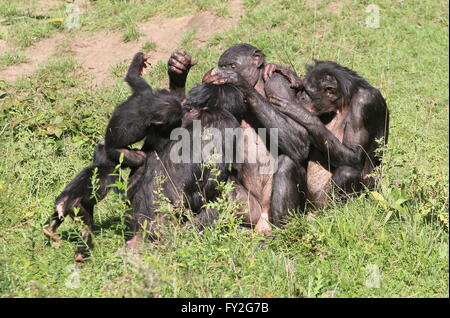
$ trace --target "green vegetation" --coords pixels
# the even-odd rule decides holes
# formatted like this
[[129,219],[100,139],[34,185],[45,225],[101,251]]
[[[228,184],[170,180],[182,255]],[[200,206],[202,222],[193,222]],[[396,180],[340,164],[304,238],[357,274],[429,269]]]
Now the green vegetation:
[[29,60],[26,57],[20,54],[12,53],[5,53],[1,55],[0,56],[0,69],[4,68],[5,67],[10,66],[16,64],[25,63]]
[[142,47],[142,49],[144,52],[148,52],[155,51],[157,46],[155,42],[151,41],[147,41],[147,43],[146,41]]
[[[109,117],[116,104],[124,100],[131,92],[120,77],[110,86],[90,88],[90,78],[82,70],[71,53],[67,52],[47,61],[32,77],[20,79],[11,85],[0,79],[0,295],[4,297],[120,297],[124,296],[153,297],[448,297],[448,179],[449,175],[448,78],[448,3],[444,1],[337,1],[344,6],[340,12],[329,1],[274,1],[246,0],[240,23],[228,31],[214,34],[205,47],[196,47],[191,34],[185,34],[180,48],[190,52],[197,64],[190,72],[188,87],[200,82],[204,73],[214,65],[223,50],[237,42],[248,42],[264,50],[269,61],[291,66],[300,74],[304,74],[304,66],[316,59],[334,60],[355,70],[384,94],[391,113],[389,142],[384,152],[384,165],[376,173],[379,183],[375,192],[349,199],[346,204],[334,204],[313,216],[295,216],[285,229],[277,230],[272,238],[261,244],[261,238],[238,226],[237,221],[227,216],[231,203],[221,198],[216,204],[224,211],[221,222],[201,234],[186,229],[176,223],[168,225],[161,240],[150,245],[139,259],[124,249],[124,203],[113,193],[98,205],[95,216],[97,226],[91,260],[74,270],[73,255],[77,244],[80,225],[68,219],[60,229],[63,239],[62,249],[53,249],[41,233],[42,224],[52,211],[54,199],[71,178],[90,162],[95,144],[102,138]],[[136,39],[135,24],[154,16],[177,16],[205,10],[227,14],[222,1],[211,0],[167,1],[114,1],[99,0],[91,2],[81,21],[84,32],[107,28],[124,30],[124,40]],[[61,26],[36,17],[37,9],[28,7],[30,0],[0,2],[0,23],[9,25],[7,33],[0,29],[3,38],[24,48],[36,39],[57,32],[65,32]],[[166,62],[153,63],[147,79],[154,86],[164,87],[168,84]],[[366,7],[374,2],[380,7],[380,28],[366,28]],[[44,13],[51,18],[63,17],[64,3]],[[381,286],[370,285],[374,267],[379,269]],[[112,68],[112,76],[121,76],[125,65],[119,64]],[[162,199],[160,209],[172,210]]]

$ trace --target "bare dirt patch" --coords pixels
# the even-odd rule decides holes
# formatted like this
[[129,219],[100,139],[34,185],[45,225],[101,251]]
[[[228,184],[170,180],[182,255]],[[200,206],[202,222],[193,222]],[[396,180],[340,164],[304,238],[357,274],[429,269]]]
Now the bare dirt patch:
[[[93,85],[99,85],[104,84],[112,80],[111,67],[123,61],[129,61],[134,53],[141,50],[144,43],[150,41],[156,44],[155,51],[149,53],[152,57],[151,61],[153,65],[159,60],[166,61],[172,51],[177,49],[185,33],[196,29],[193,43],[198,46],[203,46],[211,35],[217,32],[222,31],[236,24],[239,20],[243,10],[243,6],[241,0],[232,0],[228,5],[229,17],[219,17],[209,12],[205,12],[174,18],[164,18],[155,17],[144,23],[137,25],[143,35],[136,41],[124,43],[122,39],[123,34],[119,32],[100,31],[93,34],[79,34],[68,46],[68,50],[74,53],[80,64],[94,76]],[[24,54],[31,62],[12,66],[0,71],[0,78],[12,81],[19,77],[28,75],[34,71],[38,65],[44,62],[51,56],[57,52],[57,47],[64,41],[64,34],[59,34],[54,37],[40,41],[25,50]],[[0,39],[0,49],[4,45]]]
[[134,41],[126,43],[122,42],[122,34],[118,32],[99,32],[93,37],[86,37],[73,44],[72,49],[83,66],[88,69],[95,76],[93,84],[97,85],[103,84],[112,79],[111,74],[111,66],[115,65],[122,61],[131,59],[133,53],[142,50],[142,45],[147,42],[150,41],[156,44],[156,50],[150,53],[152,65],[159,61],[166,61],[171,53],[178,48],[184,34],[193,30],[197,30],[193,41],[196,46],[203,46],[211,35],[234,25],[239,21],[242,10],[242,5],[241,1],[232,1],[229,5],[230,18],[219,17],[209,12],[202,12],[197,14],[168,19],[154,18],[138,26],[142,34],[138,41]]
[[341,13],[346,1],[333,1],[335,2],[331,2],[326,8],[326,12],[333,14],[339,14]]
[[305,6],[310,9],[313,9],[318,7],[321,1],[322,0],[306,0],[305,2]]
[[[53,55],[58,45],[64,41],[64,34],[57,34],[50,38],[44,39],[32,45],[23,52],[23,55],[27,57],[29,61],[28,63],[23,63],[10,66],[5,69],[0,70],[0,78],[8,81],[12,81],[20,77],[25,76],[30,74],[41,64],[42,64],[49,58]],[[5,50],[2,49],[2,44],[0,41],[0,52],[13,51],[13,48],[6,43],[4,44]]]
[[4,40],[0,39],[0,53],[2,53],[8,51],[10,49],[8,43]]

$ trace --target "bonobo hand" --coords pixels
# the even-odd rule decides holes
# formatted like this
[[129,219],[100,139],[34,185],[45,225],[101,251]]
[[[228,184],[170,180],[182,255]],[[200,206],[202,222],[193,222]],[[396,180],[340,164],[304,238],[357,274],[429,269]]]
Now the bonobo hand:
[[243,88],[249,86],[248,82],[238,73],[232,70],[216,67],[206,73],[203,78],[203,83],[209,83],[217,85],[232,84],[240,88]]
[[275,94],[271,94],[273,95],[268,96],[268,100],[272,105],[277,107],[281,112],[287,115],[294,115],[297,121],[302,124],[309,123],[315,116],[306,109],[301,105],[294,102],[286,98],[279,96]]
[[196,64],[186,52],[182,51],[173,52],[168,61],[168,72],[170,83],[171,88],[180,87],[185,87],[186,78],[189,72],[190,68]]
[[270,78],[274,72],[278,72],[287,78],[290,83],[290,87],[294,89],[299,90],[304,87],[303,86],[303,82],[301,78],[293,71],[280,65],[268,63],[269,64],[266,64],[263,70],[263,78],[266,83]]
[[145,68],[146,68],[152,64],[148,61],[150,59],[150,55],[146,54],[144,54],[143,56],[142,67],[141,65],[140,75],[142,76],[143,73]]
[[294,110],[297,108],[294,103],[293,103],[288,99],[274,94],[268,96],[269,102],[273,105],[278,107],[281,109]]

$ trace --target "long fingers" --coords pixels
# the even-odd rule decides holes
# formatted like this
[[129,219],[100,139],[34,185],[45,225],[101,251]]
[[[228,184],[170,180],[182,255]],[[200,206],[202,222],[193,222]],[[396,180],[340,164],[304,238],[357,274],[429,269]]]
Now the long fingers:
[[283,108],[287,107],[288,103],[288,100],[279,96],[275,94],[271,94],[273,95],[267,96],[269,97],[269,101],[272,105]]
[[270,64],[270,63],[266,65],[263,70],[263,79],[264,81],[268,81],[272,75],[275,70],[276,70],[276,66],[274,64]]
[[208,71],[204,76],[202,80],[203,83],[211,83],[216,80],[217,76],[217,71],[218,73],[217,67],[215,67]]
[[190,69],[193,65],[197,65],[196,64],[186,52],[182,51],[175,51],[171,56],[168,63],[169,67],[172,70],[177,73],[183,72]]
[[176,59],[172,57],[169,60],[168,64],[170,69],[171,70],[179,74],[184,73],[182,72],[186,71],[187,67]]

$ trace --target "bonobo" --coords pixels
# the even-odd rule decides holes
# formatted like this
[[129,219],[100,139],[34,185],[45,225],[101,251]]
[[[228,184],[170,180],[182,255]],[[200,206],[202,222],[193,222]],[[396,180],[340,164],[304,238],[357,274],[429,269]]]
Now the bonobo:
[[220,58],[218,63],[219,67],[210,70],[203,78],[204,82],[220,85],[228,83],[236,86],[241,90],[248,105],[248,111],[244,116],[243,127],[251,127],[256,137],[257,143],[262,143],[254,129],[261,128],[278,129],[278,149],[281,154],[278,158],[278,168],[274,174],[265,176],[266,180],[262,180],[254,164],[244,165],[240,178],[241,186],[241,197],[250,203],[248,207],[250,211],[258,208],[258,204],[250,204],[258,201],[265,214],[269,213],[271,222],[280,227],[289,210],[302,211],[305,205],[306,197],[306,160],[309,153],[309,137],[304,127],[281,112],[270,104],[266,97],[275,92],[289,100],[295,100],[298,88],[288,81],[288,72],[273,73],[270,79],[265,75],[267,71],[265,67],[264,54],[256,48],[248,44],[238,44],[225,51]]
[[[239,124],[235,117],[239,117],[245,110],[245,106],[242,95],[238,89],[230,85],[220,86],[208,84],[201,84],[191,90],[183,108],[183,117],[180,132],[182,139],[172,140],[160,138],[159,142],[166,146],[154,145],[157,150],[148,154],[142,176],[138,175],[130,177],[130,183],[134,184],[128,191],[128,195],[131,202],[131,216],[129,226],[129,231],[136,234],[127,243],[134,248],[143,238],[142,230],[146,230],[144,235],[154,239],[158,232],[158,221],[164,220],[164,213],[159,211],[158,188],[162,188],[162,194],[175,206],[179,206],[192,210],[196,217],[194,223],[200,226],[208,225],[217,215],[217,211],[205,210],[202,206],[218,197],[217,182],[225,181],[234,170],[239,169],[239,165],[224,161],[224,157],[216,158],[207,149],[217,154],[227,154],[227,146],[226,129],[238,128]],[[205,137],[212,128],[219,131],[219,143],[213,143],[214,147],[210,147],[212,142]],[[206,165],[209,157],[215,164],[216,175],[212,175],[212,168]],[[181,153],[188,156],[185,161],[178,157]],[[183,149],[183,140],[188,137],[187,147]],[[200,127],[200,131],[195,130],[196,123]],[[199,154],[203,155],[197,160],[193,159]],[[231,148],[236,140],[231,139]],[[199,143],[199,148],[194,147],[194,143]]]
[[[87,226],[88,231],[81,234],[86,238],[86,244],[88,249],[93,247],[91,234],[93,230],[93,209],[96,204],[105,197],[111,188],[107,186],[116,182],[117,175],[113,173],[115,169],[115,163],[107,157],[103,140],[95,147],[93,164],[83,169],[64,189],[56,199],[55,204],[55,211],[47,221],[43,230],[44,234],[56,242],[56,247],[59,247],[60,242],[60,238],[56,231],[63,221],[65,216],[75,217],[75,210],[78,209],[77,214]],[[76,256],[76,261],[84,261],[87,249],[83,246],[77,249]],[[93,182],[92,177],[96,176],[98,183]],[[95,189],[92,185],[96,185]]]
[[[108,125],[105,140],[97,145],[94,155],[94,164],[82,170],[66,187],[56,200],[55,211],[46,224],[43,232],[55,241],[59,241],[59,236],[55,233],[62,221],[62,215],[73,215],[75,209],[79,209],[79,213],[88,227],[88,232],[84,233],[87,238],[87,248],[92,247],[93,208],[95,204],[104,198],[110,189],[108,186],[116,182],[116,178],[113,173],[115,168],[119,163],[121,153],[123,153],[123,159],[122,166],[133,168],[130,174],[136,177],[132,180],[139,180],[138,176],[143,170],[141,166],[146,157],[146,153],[155,149],[154,145],[160,145],[159,139],[166,140],[170,134],[171,129],[180,125],[182,113],[180,100],[178,96],[169,90],[159,90],[154,92],[141,76],[142,71],[145,67],[148,57],[141,53],[137,53],[133,58],[125,79],[134,92],[125,102],[117,106]],[[134,150],[127,148],[133,143],[147,137],[142,150]],[[99,188],[93,193],[92,184],[93,171],[97,171]],[[87,251],[83,248],[77,251],[76,260],[83,261]],[[133,183],[129,183],[130,188]]]
[[148,129],[152,127],[158,130],[170,131],[174,127],[180,126],[181,110],[181,105],[178,96],[166,89],[160,90],[153,92],[151,88],[140,75],[149,57],[140,52],[134,56],[125,79],[132,89],[134,93],[123,103],[118,105],[114,111],[106,129],[105,138],[105,145],[108,156],[115,162],[119,162],[120,155],[123,154],[123,166],[136,168],[143,164],[146,156],[146,152],[139,150],[130,149],[129,146],[145,138],[148,133]]
[[186,79],[189,72],[190,68],[196,64],[186,52],[182,51],[173,52],[168,61],[169,88],[173,91],[177,93],[180,98],[185,98],[185,89]]
[[375,154],[378,148],[388,141],[389,115],[386,103],[380,92],[355,72],[334,62],[326,61],[317,61],[314,66],[307,67],[307,74],[303,83],[304,87],[300,103],[293,102],[274,93],[270,98],[271,103],[277,106],[279,110],[306,128],[310,136],[313,147],[309,159],[307,171],[309,199],[319,207],[324,205],[332,187],[336,187],[340,191],[348,193],[361,190],[363,185],[370,188],[374,185],[374,179],[367,175],[380,163],[380,158]]

